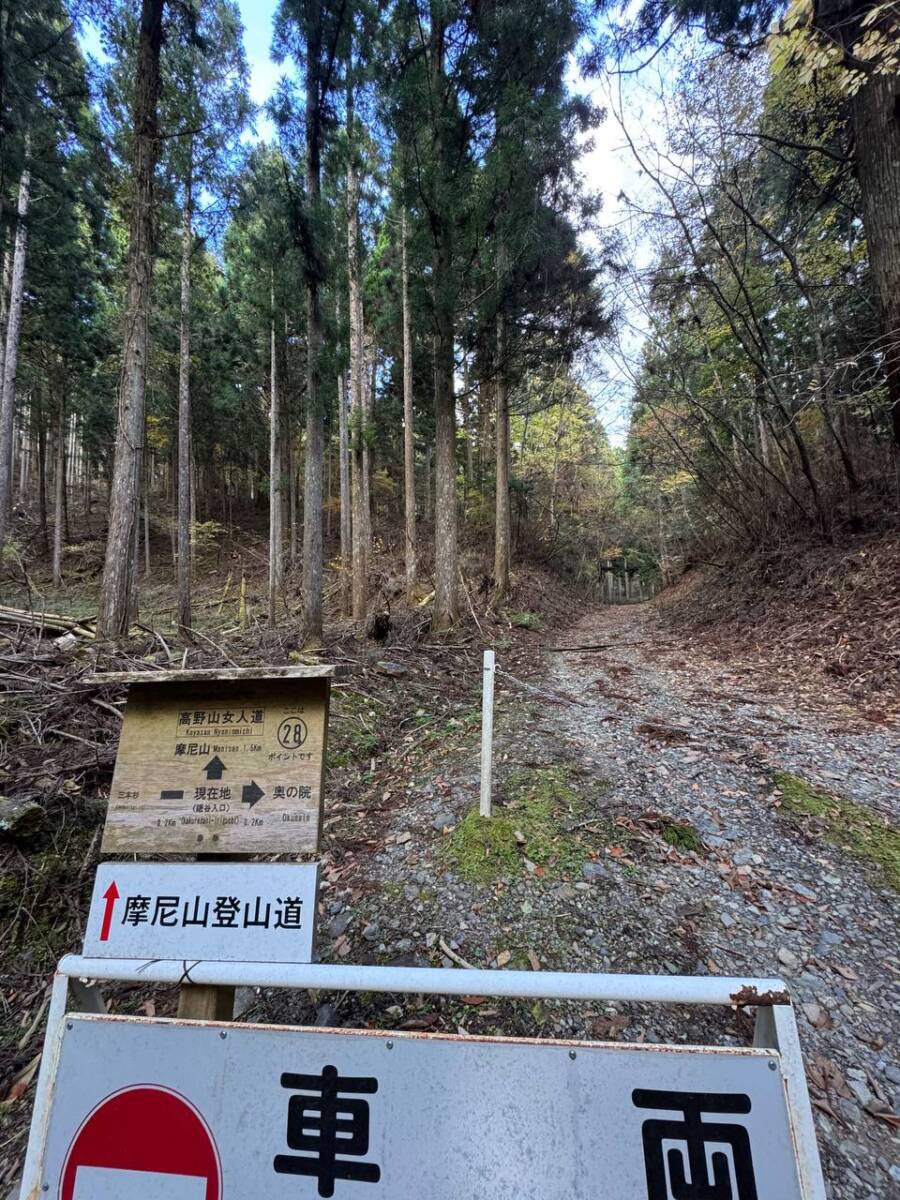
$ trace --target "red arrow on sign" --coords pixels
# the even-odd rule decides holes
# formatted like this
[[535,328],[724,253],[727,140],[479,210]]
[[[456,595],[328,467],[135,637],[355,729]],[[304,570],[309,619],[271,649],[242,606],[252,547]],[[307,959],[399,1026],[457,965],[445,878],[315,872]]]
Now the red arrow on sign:
[[120,896],[115,880],[113,880],[103,895],[106,904],[101,926],[99,941],[108,941],[115,902]]

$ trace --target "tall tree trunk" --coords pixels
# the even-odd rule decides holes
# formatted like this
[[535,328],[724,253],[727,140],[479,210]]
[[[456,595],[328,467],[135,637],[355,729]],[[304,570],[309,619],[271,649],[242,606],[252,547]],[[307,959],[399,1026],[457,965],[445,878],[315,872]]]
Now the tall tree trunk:
[[347,93],[347,111],[348,131],[351,148],[347,171],[347,232],[351,414],[350,438],[351,442],[350,482],[352,497],[352,584],[351,591],[353,620],[361,623],[366,619],[368,558],[365,480],[365,417],[363,311],[360,275],[358,227],[359,181],[355,158],[353,93],[351,84]]
[[151,473],[145,469],[143,473],[143,529],[144,563],[145,577],[149,578],[151,574],[150,514]]
[[42,412],[39,408],[38,445],[38,472],[39,528],[44,549],[48,549],[47,487],[47,433]]
[[330,543],[332,535],[333,485],[333,454],[332,439],[329,435],[326,455],[327,469],[327,476],[325,486],[325,535],[326,543]]
[[298,504],[297,469],[294,438],[291,431],[286,439],[288,481],[289,479],[289,509],[290,531],[289,551],[291,568],[295,567],[298,557]]
[[16,397],[17,367],[21,325],[27,240],[27,218],[30,199],[30,139],[26,134],[26,155],[19,186],[16,229],[9,303],[7,315],[5,349],[2,382],[2,400],[0,404],[0,548],[5,543],[11,506],[12,466],[12,444]]
[[269,457],[269,563],[268,590],[268,622],[271,627],[276,624],[278,594],[281,586],[282,566],[282,531],[281,474],[282,470],[281,453],[279,385],[277,373],[276,327],[274,305],[274,278],[271,288],[272,312],[270,334],[270,434]]
[[[2,272],[0,276],[0,394],[2,392],[6,342],[7,320],[8,316],[14,258],[14,236],[13,245],[7,246],[4,252]],[[0,216],[5,207],[0,197]]]
[[432,445],[427,445],[425,455],[423,486],[423,505],[425,522],[429,524],[433,521],[433,494],[432,473],[433,451]]
[[852,110],[855,133],[857,166],[870,267],[882,303],[884,326],[883,349],[893,436],[896,448],[900,449],[900,77],[896,74],[872,74],[852,99]]
[[[33,414],[31,404],[23,409],[20,420],[20,445],[18,491],[18,499],[20,503],[24,501],[30,481],[31,474]],[[2,389],[2,377],[0,377],[0,389]]]
[[300,559],[299,544],[299,511],[298,474],[295,429],[300,407],[296,395],[296,388],[292,383],[290,356],[290,327],[287,310],[284,314],[284,340],[282,356],[282,391],[289,398],[286,407],[286,420],[283,432],[285,443],[285,470],[287,481],[287,517],[290,531],[289,542],[289,559],[292,570]]
[[291,400],[288,352],[289,342],[289,322],[286,310],[283,315],[283,338],[280,342],[278,375],[280,390],[280,409],[279,432],[281,472],[280,488],[281,504],[281,571],[283,580],[285,569],[286,553],[292,566],[297,557],[292,520],[290,479],[291,474],[293,431],[293,406]]
[[59,374],[59,393],[56,435],[55,458],[54,501],[52,564],[52,579],[55,587],[61,587],[63,582],[61,568],[63,538],[66,456],[65,452],[66,432],[65,376],[62,370]]
[[430,13],[431,25],[430,63],[433,103],[439,105],[434,124],[434,153],[439,175],[439,192],[432,218],[434,242],[433,271],[434,308],[435,516],[435,590],[432,626],[437,631],[446,630],[458,619],[457,575],[458,571],[456,481],[456,431],[454,381],[454,314],[452,237],[449,213],[447,148],[445,132],[446,83],[444,73],[445,13],[441,0],[432,0]]
[[472,404],[470,392],[470,384],[469,361],[468,355],[463,353],[462,394],[460,398],[460,405],[462,412],[462,422],[464,434],[464,478],[462,511],[464,521],[468,503],[468,495],[474,481],[474,446],[472,424]]
[[341,608],[344,615],[349,616],[352,612],[352,538],[349,449],[349,429],[345,373],[340,373],[337,379],[338,412],[339,424],[339,475],[340,497],[340,547],[341,569]]
[[495,383],[496,415],[495,420],[495,472],[496,476],[495,493],[495,539],[494,590],[495,598],[499,600],[505,596],[509,589],[511,546],[510,500],[509,489],[509,413],[505,355],[505,316],[501,307],[497,317],[497,369]]
[[188,162],[184,186],[185,191],[182,219],[180,290],[179,406],[178,413],[177,539],[176,559],[177,565],[177,620],[182,639],[192,641],[191,582],[192,567],[191,556],[191,411],[190,388],[191,336],[190,301],[192,233],[192,142],[188,149]]
[[455,417],[453,331],[453,307],[450,298],[451,247],[449,229],[443,229],[440,234],[435,260],[436,326],[434,346],[435,470],[435,593],[433,617],[433,628],[437,631],[446,630],[458,619],[457,571],[456,424]]
[[65,544],[71,543],[71,531],[69,521],[69,506],[68,499],[70,486],[74,486],[71,481],[71,471],[70,466],[74,457],[74,450],[70,451],[69,437],[65,444],[63,465],[65,473],[62,498],[63,518],[63,536]]
[[[321,267],[318,257],[318,248],[315,243],[306,268],[307,310],[307,363],[306,440],[304,494],[303,584],[305,639],[310,646],[320,645],[322,634],[323,539],[322,528],[324,421],[320,392],[320,348],[322,337],[319,286]],[[306,53],[306,132],[307,192],[312,228],[316,226],[316,214],[320,203],[321,149],[321,111],[320,88],[321,48],[321,0],[311,0],[306,4],[307,20]]]
[[549,521],[551,534],[556,524],[556,503],[559,484],[559,463],[561,446],[565,428],[565,401],[561,400],[559,406],[560,410],[554,442],[554,453],[549,500]]
[[284,576],[286,547],[288,555],[291,535],[290,487],[290,472],[291,408],[287,392],[287,373],[285,367],[285,356],[282,352],[279,373],[282,399],[279,426],[280,484],[281,514],[281,537],[282,577]]
[[[374,417],[376,373],[374,344],[370,344],[369,349],[371,356],[364,354],[364,366],[362,371],[363,389],[363,415],[366,434],[363,440],[362,459],[362,498],[363,536],[367,563],[372,559],[372,491],[371,487],[372,455],[369,432],[374,429]],[[371,374],[365,363],[367,357],[371,368]]]
[[413,376],[411,321],[409,290],[407,232],[407,216],[405,206],[401,214],[401,284],[402,308],[403,384],[404,418],[404,489],[405,511],[405,564],[407,597],[412,598],[416,585],[417,562],[414,445]]
[[485,484],[486,473],[491,457],[492,445],[492,419],[496,406],[493,380],[485,379],[480,382],[478,393],[479,439],[477,465],[477,481],[479,489],[483,488]]
[[143,495],[142,479],[143,471],[142,467],[143,455],[140,454],[136,463],[137,477],[134,484],[135,494],[135,517],[132,527],[133,535],[131,539],[131,562],[129,568],[129,590],[127,602],[128,626],[137,619],[139,610],[139,575],[141,516],[141,503]]
[[144,408],[151,290],[154,261],[154,174],[158,151],[157,107],[160,85],[160,51],[162,40],[163,0],[142,0],[134,110],[134,194],[132,199],[128,264],[128,285],[122,372],[120,382],[114,468],[110,496],[109,524],[98,617],[98,633],[103,637],[124,635],[128,631],[134,567],[132,547],[137,521],[138,488],[144,435]]

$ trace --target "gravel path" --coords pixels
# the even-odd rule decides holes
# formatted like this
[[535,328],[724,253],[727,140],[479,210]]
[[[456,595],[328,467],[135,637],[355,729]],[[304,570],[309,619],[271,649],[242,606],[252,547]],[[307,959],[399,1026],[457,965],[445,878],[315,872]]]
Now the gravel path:
[[[623,648],[589,654],[554,654],[550,680],[589,705],[589,715],[568,707],[558,711],[574,752],[612,778],[617,805],[634,815],[654,808],[696,827],[711,852],[689,868],[659,870],[646,883],[660,887],[660,906],[679,911],[696,900],[695,935],[703,947],[694,970],[714,967],[722,973],[778,974],[788,982],[796,1002],[816,1112],[820,1145],[832,1197],[859,1200],[900,1194],[900,1152],[896,1123],[873,1114],[900,1111],[900,953],[898,949],[898,899],[876,868],[800,828],[777,808],[772,771],[788,771],[900,824],[900,743],[895,731],[871,725],[821,690],[799,699],[768,696],[753,667],[734,660],[722,666],[671,647],[648,605],[602,612],[586,618],[564,644],[616,643]],[[668,969],[635,924],[636,969]]]
[[[500,650],[495,754],[496,808],[517,833],[511,867],[490,881],[472,882],[449,852],[478,796],[477,722],[453,721],[437,753],[423,759],[401,755],[379,767],[375,801],[348,791],[328,822],[320,923],[322,958],[338,961],[576,970],[783,977],[795,999],[831,1200],[878,1200],[900,1194],[896,1114],[900,1108],[898,898],[877,865],[853,857],[824,839],[821,828],[783,812],[772,776],[783,770],[897,822],[900,745],[893,729],[866,721],[840,698],[800,679],[792,695],[769,693],[766,675],[736,652],[725,664],[673,643],[649,605],[594,612],[557,641],[564,645],[605,644],[601,651],[544,652],[545,672],[523,688],[504,674]],[[269,993],[251,1002],[245,1018],[515,1035],[654,1042],[749,1043],[753,1026],[744,1011],[601,1005],[345,995],[299,1012],[296,998]],[[520,834],[522,770],[534,791],[547,778],[564,777],[578,793],[574,819],[559,818],[571,857],[554,852],[539,866],[530,833]],[[693,849],[665,836],[680,825],[701,836]]]

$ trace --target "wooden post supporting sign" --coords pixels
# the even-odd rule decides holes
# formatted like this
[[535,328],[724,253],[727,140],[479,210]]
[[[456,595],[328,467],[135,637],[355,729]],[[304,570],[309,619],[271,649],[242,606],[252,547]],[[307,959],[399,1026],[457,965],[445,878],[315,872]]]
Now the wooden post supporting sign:
[[[101,850],[114,853],[201,855],[214,862],[238,862],[260,853],[315,853],[319,848],[330,685],[335,667],[296,666],[257,669],[205,670],[98,674],[92,683],[130,685],[115,767]],[[233,1014],[234,988],[184,984],[179,1001],[179,1017],[202,1020],[227,1020]]]

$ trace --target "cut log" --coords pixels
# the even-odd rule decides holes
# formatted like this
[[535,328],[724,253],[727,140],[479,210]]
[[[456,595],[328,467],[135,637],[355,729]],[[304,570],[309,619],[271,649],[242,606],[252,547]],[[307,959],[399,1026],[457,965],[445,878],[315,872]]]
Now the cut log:
[[63,615],[18,609],[7,606],[0,606],[0,624],[14,624],[44,629],[50,632],[65,633],[69,632],[88,639],[94,639],[96,635],[84,622]]

